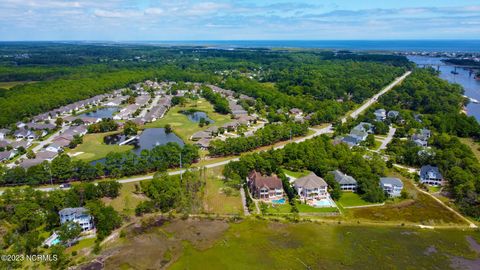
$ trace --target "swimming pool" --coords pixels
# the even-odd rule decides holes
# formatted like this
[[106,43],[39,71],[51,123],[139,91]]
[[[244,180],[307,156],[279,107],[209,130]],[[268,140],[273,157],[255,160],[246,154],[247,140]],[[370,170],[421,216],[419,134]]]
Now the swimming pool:
[[52,246],[60,243],[60,242],[59,238],[54,238],[56,239],[53,239],[50,243]]
[[335,207],[334,203],[329,199],[323,199],[319,200],[316,200],[313,204],[313,206],[318,207]]
[[281,199],[272,200],[271,202],[274,204],[284,204],[286,202],[285,198],[281,198]]

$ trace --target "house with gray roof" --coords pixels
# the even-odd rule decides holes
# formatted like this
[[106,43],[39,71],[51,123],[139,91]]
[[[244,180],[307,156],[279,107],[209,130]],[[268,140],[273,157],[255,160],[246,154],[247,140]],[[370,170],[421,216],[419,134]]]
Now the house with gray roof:
[[311,172],[309,175],[296,179],[294,183],[294,187],[297,192],[299,196],[302,200],[315,200],[326,199],[330,196],[328,192],[328,186],[324,179],[316,175],[315,173]]
[[3,161],[9,160],[15,156],[15,152],[11,151],[4,151],[0,152],[0,162]]
[[342,191],[355,191],[357,188],[357,182],[353,177],[343,173],[341,171],[337,170],[336,170],[329,173],[333,174],[335,181],[338,182]]
[[400,115],[399,111],[392,110],[388,112],[387,115],[388,118],[392,118],[395,119],[400,116]]
[[403,188],[403,183],[400,179],[391,177],[383,177],[381,178],[380,179],[380,187],[391,197],[399,197]]
[[424,184],[435,186],[439,186],[443,184],[443,176],[440,172],[437,166],[426,165],[421,167],[420,172],[420,182]]
[[197,141],[201,139],[211,139],[212,137],[212,136],[211,132],[202,131],[198,131],[192,135],[190,139],[194,141]]
[[82,207],[79,207],[75,208],[65,208],[59,211],[60,221],[61,225],[67,222],[74,222],[79,224],[82,229],[82,231],[88,231],[93,229],[94,227],[93,218],[92,216],[88,214],[88,210],[86,208]]
[[382,121],[386,120],[386,110],[384,109],[377,109],[374,113],[375,117],[377,121]]

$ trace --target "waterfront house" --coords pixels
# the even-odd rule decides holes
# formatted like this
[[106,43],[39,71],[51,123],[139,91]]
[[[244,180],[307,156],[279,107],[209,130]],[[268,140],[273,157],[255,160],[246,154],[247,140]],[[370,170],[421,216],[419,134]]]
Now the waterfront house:
[[296,179],[294,183],[294,187],[297,192],[299,196],[302,200],[316,200],[327,199],[329,196],[328,190],[328,186],[325,180],[315,174],[312,172],[306,176]]
[[391,197],[399,197],[403,188],[403,184],[401,180],[397,178],[387,177],[383,177],[381,178],[380,179],[380,185],[383,190]]
[[353,177],[343,173],[341,171],[337,170],[336,170],[329,173],[333,174],[335,181],[338,182],[342,191],[355,191],[357,188],[357,182]]
[[443,181],[443,177],[438,168],[439,167],[428,165],[426,165],[421,167],[420,172],[420,182],[424,184],[435,186],[438,186],[442,185]]
[[263,175],[259,172],[251,171],[247,178],[247,182],[250,192],[254,198],[267,200],[274,199],[278,199],[282,198],[284,194],[283,189],[282,181],[276,175],[272,175],[268,176],[267,175]]
[[212,137],[212,136],[211,132],[203,131],[198,131],[192,135],[190,139],[194,141],[196,141],[202,139],[211,139]]
[[89,215],[87,209],[82,207],[79,207],[75,208],[65,208],[59,211],[60,221],[61,225],[69,221],[78,223],[82,229],[82,231],[86,231],[90,230],[94,228],[93,220],[93,216]]
[[375,117],[377,121],[382,121],[386,120],[386,110],[384,109],[377,109],[374,113]]

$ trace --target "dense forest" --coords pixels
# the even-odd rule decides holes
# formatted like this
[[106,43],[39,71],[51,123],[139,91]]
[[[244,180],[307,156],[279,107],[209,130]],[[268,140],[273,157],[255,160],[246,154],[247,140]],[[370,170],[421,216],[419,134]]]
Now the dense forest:
[[[15,86],[10,91],[0,91],[0,126],[5,126],[51,109],[148,79],[155,80],[185,81],[214,83],[261,100],[267,105],[277,108],[289,108],[298,107],[307,112],[318,112],[313,119],[317,122],[330,121],[364,100],[412,65],[405,58],[371,54],[359,55],[351,54],[347,57],[324,52],[256,50],[238,49],[234,51],[212,50],[201,48],[169,48],[150,46],[109,46],[41,43],[36,44],[10,43],[0,45],[0,51],[5,56],[0,63],[0,81],[41,81],[34,83]],[[219,104],[220,111],[224,104]],[[339,103],[335,99],[344,101]]]
[[[374,155],[369,159],[364,159],[362,153],[352,151],[345,144],[333,145],[331,139],[326,136],[320,136],[304,142],[288,144],[282,149],[250,154],[241,157],[239,161],[231,162],[226,165],[224,170],[224,174],[227,180],[242,183],[250,171],[254,169],[265,174],[275,173],[280,174],[282,167],[293,170],[299,170],[306,169],[314,172],[319,176],[324,177],[331,171],[338,169],[352,176],[357,180],[359,185],[358,192],[364,199],[370,202],[381,202],[386,199],[385,195],[379,184],[379,177],[384,176],[386,168],[386,164],[380,156]],[[329,188],[338,188],[338,186],[332,186]],[[334,191],[338,194],[338,190]]]
[[187,166],[195,161],[199,158],[198,147],[191,145],[186,145],[182,147],[175,143],[170,143],[154,147],[152,150],[143,150],[139,156],[130,151],[123,153],[109,153],[103,162],[98,162],[94,165],[81,160],[74,161],[68,155],[64,154],[58,156],[50,163],[46,161],[41,164],[33,166],[27,169],[19,166],[9,169],[3,168],[4,172],[0,173],[0,185],[20,185],[25,184],[32,185],[47,184],[51,181],[58,183],[74,180],[83,181],[89,181],[106,177],[119,178],[119,177],[146,173],[153,171],[165,171],[169,168],[179,167],[180,161],[180,152],[183,166]]

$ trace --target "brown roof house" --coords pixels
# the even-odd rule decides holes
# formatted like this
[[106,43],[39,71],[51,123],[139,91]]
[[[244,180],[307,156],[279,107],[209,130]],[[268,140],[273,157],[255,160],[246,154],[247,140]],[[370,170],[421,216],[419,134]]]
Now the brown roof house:
[[251,171],[247,178],[247,183],[251,193],[254,198],[267,200],[274,199],[278,199],[282,198],[284,194],[282,182],[280,178],[275,175],[267,176],[255,171]]

